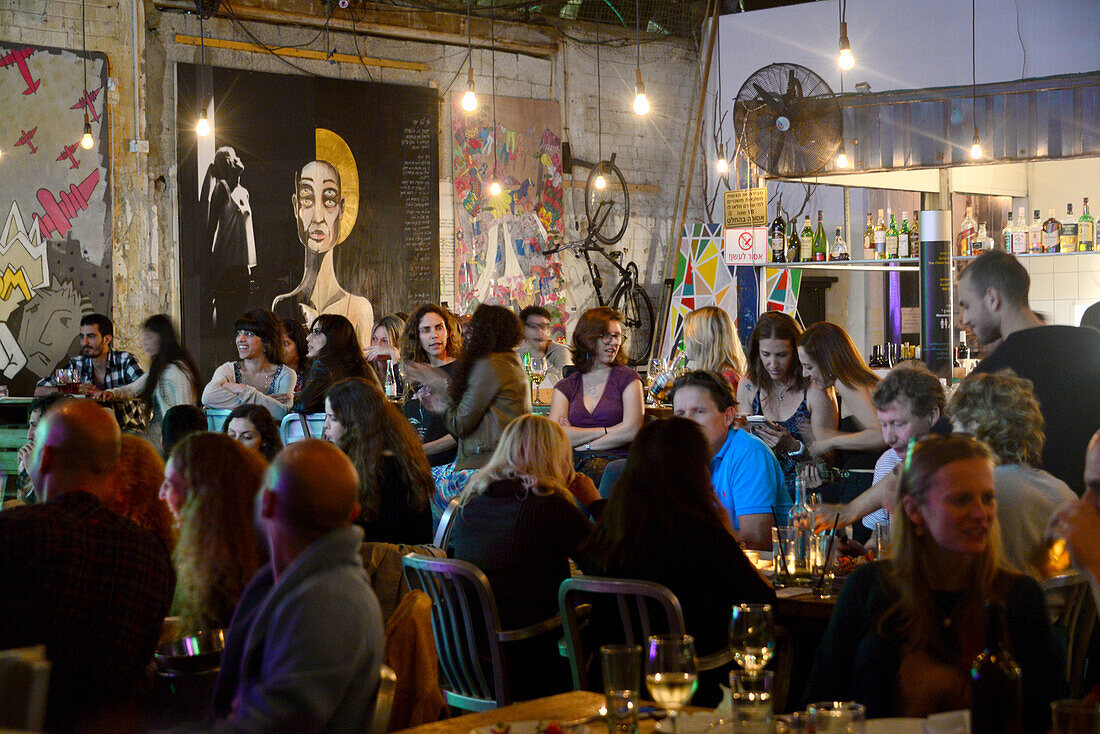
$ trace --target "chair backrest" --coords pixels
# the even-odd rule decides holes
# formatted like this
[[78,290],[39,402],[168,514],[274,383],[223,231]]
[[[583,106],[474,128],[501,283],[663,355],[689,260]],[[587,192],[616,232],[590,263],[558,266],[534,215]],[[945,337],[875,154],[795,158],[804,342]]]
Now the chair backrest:
[[218,433],[222,431],[225,421],[232,411],[228,409],[219,409],[206,407],[204,410],[207,419],[208,431]]
[[423,590],[432,601],[432,626],[443,679],[443,688],[448,704],[468,711],[485,711],[511,703],[505,659],[498,637],[500,626],[496,603],[488,580],[482,571],[472,564],[454,559],[439,559],[417,554],[408,554],[403,559],[404,572],[410,588]]
[[375,704],[374,713],[366,734],[386,734],[388,728],[397,680],[397,676],[392,668],[383,664],[380,670],[380,681]]
[[285,415],[280,424],[280,434],[284,446],[308,438],[322,438],[325,418],[325,413],[305,414],[292,412]]
[[451,499],[444,511],[437,527],[433,541],[433,545],[446,551],[446,547],[460,501],[458,497]]
[[[565,642],[575,690],[589,690],[588,665],[593,656],[583,645],[577,608],[580,603],[591,602],[601,610],[613,605],[618,611],[622,632],[621,642],[644,645],[646,638],[653,634],[685,634],[685,629],[681,606],[675,595],[666,587],[658,583],[646,581],[585,576],[567,579],[559,587],[558,601],[563,623]],[[652,610],[660,610],[662,619],[652,614]],[[602,598],[608,604],[599,604]]]
[[11,649],[0,652],[0,691],[4,692],[0,699],[0,728],[8,728],[33,731],[40,731],[45,717],[51,663],[46,660],[46,650],[44,644],[32,647]]
[[1066,677],[1070,686],[1070,695],[1075,698],[1083,696],[1085,667],[1093,631],[1097,621],[1097,610],[1087,577],[1079,574],[1049,578],[1043,585],[1053,609],[1061,603],[1062,610],[1058,621],[1065,626],[1067,633],[1067,646]]

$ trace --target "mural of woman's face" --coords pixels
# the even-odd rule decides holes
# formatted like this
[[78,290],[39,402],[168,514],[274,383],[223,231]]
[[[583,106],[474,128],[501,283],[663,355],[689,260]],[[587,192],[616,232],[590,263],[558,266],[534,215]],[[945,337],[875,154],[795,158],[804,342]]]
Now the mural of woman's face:
[[340,222],[344,208],[344,203],[339,176],[334,167],[324,161],[312,161],[304,167],[298,177],[294,203],[300,241],[308,248],[320,254],[328,252],[337,244],[340,232]]

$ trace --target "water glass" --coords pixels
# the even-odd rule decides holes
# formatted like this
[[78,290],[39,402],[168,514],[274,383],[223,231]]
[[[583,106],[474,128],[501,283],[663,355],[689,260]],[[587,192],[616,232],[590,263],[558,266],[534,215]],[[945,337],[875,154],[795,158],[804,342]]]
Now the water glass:
[[865,734],[865,710],[863,705],[855,702],[828,701],[811,704],[806,710],[815,734]]
[[819,535],[814,535],[811,540],[811,563],[812,587],[814,594],[820,598],[825,598],[831,595],[835,574],[832,569],[832,559],[837,553],[837,543],[831,533],[823,533]]
[[1067,699],[1051,702],[1053,734],[1100,734],[1100,706],[1083,701]]
[[640,645],[605,645],[600,648],[602,670],[606,704],[609,734],[635,734],[637,730],[637,701],[640,690],[642,659],[642,649]]
[[794,585],[793,573],[795,566],[795,559],[797,535],[797,530],[790,527],[776,527],[772,526],[772,542],[774,577],[774,584],[776,588]]
[[766,734],[771,732],[773,701],[774,673],[770,671],[762,671],[754,673],[739,672],[735,671],[730,674],[730,685],[734,731],[740,734]]
[[773,655],[775,644],[775,631],[773,611],[770,604],[740,604],[732,608],[729,635],[729,642],[736,663],[749,674],[756,674],[764,669]]
[[879,522],[875,524],[876,543],[877,543],[875,558],[879,560],[885,558],[888,551],[890,538],[890,522]]

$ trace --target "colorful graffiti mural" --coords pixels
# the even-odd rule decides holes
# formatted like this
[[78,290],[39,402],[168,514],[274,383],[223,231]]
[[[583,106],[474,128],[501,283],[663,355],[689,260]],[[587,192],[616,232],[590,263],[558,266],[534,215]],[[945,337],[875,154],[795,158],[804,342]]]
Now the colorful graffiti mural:
[[[456,309],[466,314],[484,302],[517,308],[538,303],[557,315],[556,336],[563,336],[567,313],[568,292],[557,256],[547,257],[541,254],[550,242],[563,236],[563,201],[559,104],[552,101],[496,97],[495,117],[491,99],[470,114],[463,110],[456,95],[453,100],[452,131],[455,228]],[[488,190],[495,175],[502,192],[493,197]]]
[[720,224],[693,223],[685,226],[682,235],[674,279],[673,292],[669,317],[665,325],[662,356],[670,356],[683,340],[683,318],[691,311],[704,306],[715,305],[725,310],[739,320],[738,305],[738,287],[731,268],[725,264],[722,243],[722,229]]
[[[93,311],[111,312],[111,211],[108,182],[108,113],[105,90],[108,74],[105,54],[87,53],[87,90],[83,75],[84,54],[63,49],[0,42],[0,147],[4,152],[0,165],[0,303],[0,373],[13,394],[28,394],[37,380],[48,374],[70,353],[82,316]],[[86,113],[91,126],[93,145],[88,151],[79,146]]]

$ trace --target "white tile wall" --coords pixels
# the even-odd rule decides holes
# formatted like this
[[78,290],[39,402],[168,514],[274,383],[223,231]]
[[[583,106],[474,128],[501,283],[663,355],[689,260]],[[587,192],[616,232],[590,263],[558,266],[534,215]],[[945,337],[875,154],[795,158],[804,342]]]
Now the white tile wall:
[[1054,299],[1054,277],[1053,273],[1033,272],[1031,274],[1031,284],[1029,294],[1029,300],[1050,300]]
[[1100,252],[1079,254],[1023,257],[1019,260],[1029,272],[1031,279],[1029,298],[1033,310],[1042,314],[1050,323],[1077,325],[1075,314],[1081,308],[1100,301]]

